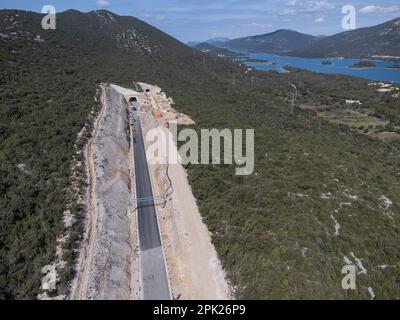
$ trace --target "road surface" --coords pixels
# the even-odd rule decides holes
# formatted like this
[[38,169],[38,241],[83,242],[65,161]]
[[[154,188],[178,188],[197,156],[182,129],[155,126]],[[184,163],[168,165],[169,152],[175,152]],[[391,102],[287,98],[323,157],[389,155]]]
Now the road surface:
[[[171,299],[168,282],[165,263],[158,224],[151,183],[144,145],[142,132],[138,113],[140,107],[138,102],[134,102],[134,107],[138,110],[134,112],[134,117],[135,121],[134,126],[136,130],[133,134],[134,142],[135,181],[136,183],[136,196],[138,200],[137,219],[140,254],[141,291],[143,300],[167,300]],[[141,199],[147,199],[144,201],[138,201]]]

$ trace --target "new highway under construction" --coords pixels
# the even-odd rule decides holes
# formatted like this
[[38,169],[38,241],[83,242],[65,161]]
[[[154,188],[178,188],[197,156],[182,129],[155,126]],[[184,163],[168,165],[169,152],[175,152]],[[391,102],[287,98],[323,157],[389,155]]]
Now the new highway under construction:
[[140,103],[136,101],[132,103],[131,111],[134,119],[131,127],[134,158],[136,190],[136,204],[138,231],[138,238],[140,251],[139,255],[141,279],[141,292],[143,299],[156,300],[166,300],[171,298],[167,276],[166,267],[157,217],[154,198],[144,144],[139,114],[140,110]]
[[[193,125],[192,119],[172,108],[173,101],[157,87],[143,83],[135,83],[136,90],[126,89],[116,85],[102,84],[101,89],[101,108],[95,121],[92,136],[84,151],[87,175],[87,189],[85,203],[87,209],[85,231],[76,268],[76,275],[71,284],[70,299],[146,299],[158,300],[181,299],[232,299],[232,292],[220,263],[207,228],[203,222],[182,164],[149,164],[146,154],[150,143],[145,135],[154,128],[168,134],[170,120],[182,125]],[[172,147],[177,148],[172,141]]]

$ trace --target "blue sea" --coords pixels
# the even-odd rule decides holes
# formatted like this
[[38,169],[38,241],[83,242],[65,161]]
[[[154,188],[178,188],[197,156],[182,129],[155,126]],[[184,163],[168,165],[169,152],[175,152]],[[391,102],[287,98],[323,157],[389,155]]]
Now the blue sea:
[[[307,70],[320,73],[333,74],[341,74],[364,78],[372,80],[389,82],[400,83],[400,69],[387,69],[387,67],[395,64],[396,63],[385,61],[372,61],[376,66],[375,68],[357,69],[348,68],[352,65],[360,61],[360,59],[319,58],[306,58],[287,56],[281,56],[276,54],[262,53],[253,53],[235,50],[235,51],[246,55],[250,58],[268,60],[268,63],[249,62],[245,62],[246,66],[253,67],[258,70],[265,70],[263,71],[274,70],[280,72],[286,72],[283,67],[288,66]],[[333,63],[329,65],[322,65],[322,62],[328,60]]]

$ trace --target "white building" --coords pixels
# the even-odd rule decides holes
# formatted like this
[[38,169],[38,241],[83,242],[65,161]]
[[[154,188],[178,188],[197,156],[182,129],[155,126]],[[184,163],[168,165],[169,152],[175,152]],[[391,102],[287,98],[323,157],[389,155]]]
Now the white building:
[[345,102],[347,104],[352,104],[350,105],[355,104],[361,105],[362,104],[360,100],[354,100],[346,99]]

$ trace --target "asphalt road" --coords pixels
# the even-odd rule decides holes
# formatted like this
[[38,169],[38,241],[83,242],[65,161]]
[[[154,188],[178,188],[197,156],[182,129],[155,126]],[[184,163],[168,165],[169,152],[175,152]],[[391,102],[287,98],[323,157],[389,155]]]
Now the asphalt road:
[[[138,202],[137,216],[138,224],[138,232],[140,252],[140,265],[142,298],[146,300],[171,300],[168,283],[164,257],[161,242],[155,206],[153,198],[153,194],[144,145],[141,127],[138,112],[135,112],[135,122],[134,126],[136,131],[133,135],[135,140],[134,147],[135,175],[137,199],[150,199],[144,201]],[[139,110],[139,104],[135,103],[135,107]]]

